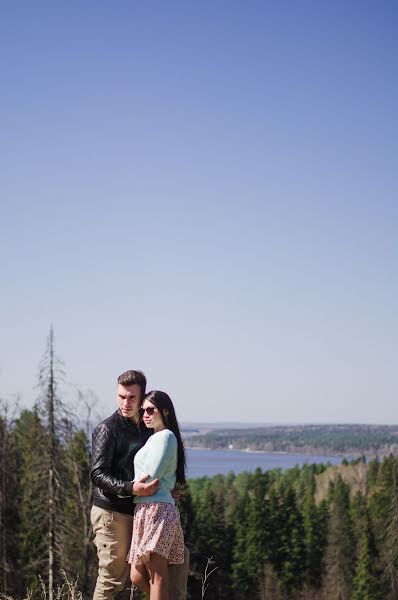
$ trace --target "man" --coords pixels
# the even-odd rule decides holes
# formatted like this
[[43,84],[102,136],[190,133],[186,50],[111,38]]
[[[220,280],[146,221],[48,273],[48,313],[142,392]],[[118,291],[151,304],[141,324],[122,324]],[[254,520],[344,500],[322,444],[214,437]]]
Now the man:
[[[118,410],[97,426],[93,433],[91,480],[94,486],[91,519],[99,564],[98,575],[93,600],[112,600],[118,592],[123,591],[130,567],[126,560],[130,545],[134,508],[133,495],[150,496],[158,489],[159,479],[145,483],[148,476],[144,476],[138,481],[134,483],[134,456],[152,434],[139,419],[139,410],[146,388],[146,377],[141,371],[130,370],[119,376],[117,390]],[[189,556],[186,548],[185,565],[170,568],[170,600],[185,600]]]

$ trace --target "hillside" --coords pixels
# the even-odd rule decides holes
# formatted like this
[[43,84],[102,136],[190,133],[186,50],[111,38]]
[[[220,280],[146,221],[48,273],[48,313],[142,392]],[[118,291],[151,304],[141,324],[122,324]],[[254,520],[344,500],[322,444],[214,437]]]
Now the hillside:
[[393,454],[398,454],[398,426],[340,424],[342,425],[320,425],[268,426],[241,429],[237,428],[220,429],[192,434],[186,438],[186,445],[190,447],[204,447],[214,449],[235,449],[270,452],[341,454],[352,455],[366,454],[371,456]]

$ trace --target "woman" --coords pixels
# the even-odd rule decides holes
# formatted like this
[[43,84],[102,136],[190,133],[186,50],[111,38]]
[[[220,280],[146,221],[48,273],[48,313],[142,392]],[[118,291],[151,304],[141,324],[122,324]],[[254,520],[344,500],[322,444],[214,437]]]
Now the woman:
[[133,498],[136,505],[134,515],[132,540],[128,560],[131,565],[131,580],[139,589],[150,594],[150,600],[169,600],[168,589],[168,564],[184,564],[184,541],[178,509],[171,494],[176,482],[181,484],[185,483],[185,453],[173,404],[166,392],[152,391],[145,396],[140,413],[146,427],[154,429],[154,433],[136,454],[134,460],[135,481],[145,474],[149,474],[148,482],[159,477],[160,483],[158,491],[152,496]]

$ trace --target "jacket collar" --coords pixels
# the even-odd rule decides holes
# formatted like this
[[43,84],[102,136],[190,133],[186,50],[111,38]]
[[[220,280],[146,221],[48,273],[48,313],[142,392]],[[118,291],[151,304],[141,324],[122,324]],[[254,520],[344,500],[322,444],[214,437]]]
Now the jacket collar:
[[146,430],[145,424],[141,421],[138,422],[138,424],[136,423],[132,420],[127,417],[124,417],[121,413],[120,409],[119,408],[116,412],[117,416],[118,414],[118,419],[123,429],[124,428],[132,428],[141,430],[141,431],[145,429]]

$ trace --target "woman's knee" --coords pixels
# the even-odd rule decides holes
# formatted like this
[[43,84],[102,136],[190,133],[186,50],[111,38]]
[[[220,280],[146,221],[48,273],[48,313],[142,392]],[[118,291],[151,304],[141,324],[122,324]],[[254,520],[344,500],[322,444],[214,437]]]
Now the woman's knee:
[[163,557],[155,553],[151,553],[151,558],[148,565],[149,570],[152,583],[153,582],[157,582],[167,584],[168,580],[168,561]]

